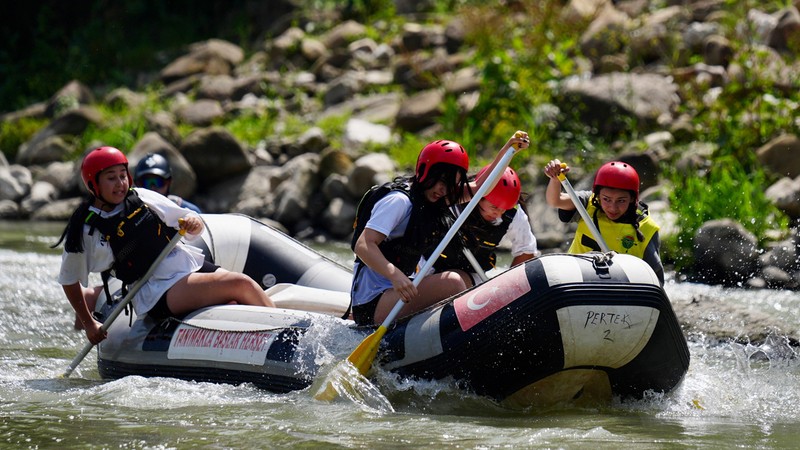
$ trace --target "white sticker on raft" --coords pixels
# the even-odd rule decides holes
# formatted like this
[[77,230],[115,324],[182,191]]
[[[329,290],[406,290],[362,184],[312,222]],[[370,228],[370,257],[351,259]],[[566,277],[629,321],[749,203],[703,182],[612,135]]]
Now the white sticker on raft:
[[557,313],[564,352],[564,368],[595,366],[618,368],[623,366],[635,358],[649,341],[659,317],[659,311],[654,308],[642,306],[608,305],[578,305],[558,309]]
[[267,353],[277,333],[269,331],[262,331],[244,332],[206,329],[189,326],[183,324],[178,327],[173,336],[168,351],[168,359],[184,359],[218,361],[256,365],[264,365]]

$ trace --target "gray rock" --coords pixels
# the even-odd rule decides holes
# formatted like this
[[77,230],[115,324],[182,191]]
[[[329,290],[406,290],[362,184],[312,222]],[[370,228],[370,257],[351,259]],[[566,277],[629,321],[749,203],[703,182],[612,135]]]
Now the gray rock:
[[188,199],[194,196],[197,188],[197,177],[194,170],[184,156],[170,143],[159,134],[154,132],[150,132],[145,134],[142,138],[133,148],[128,156],[130,166],[132,169],[132,176],[135,176],[134,170],[139,161],[149,153],[156,153],[165,157],[169,163],[172,174],[172,182],[170,188],[170,193]]
[[80,196],[72,198],[54,201],[43,206],[31,214],[31,220],[48,221],[67,221],[83,200]]
[[793,178],[800,176],[800,140],[796,135],[790,134],[784,134],[771,140],[756,150],[756,155],[760,163],[764,165],[774,173]]
[[219,101],[208,99],[202,99],[178,107],[175,112],[176,115],[182,122],[199,127],[209,127],[214,121],[223,117],[225,112]]
[[210,127],[197,130],[186,137],[179,150],[197,174],[198,184],[202,187],[212,185],[225,180],[226,178],[244,174],[251,169],[252,165],[244,149],[231,133],[222,127]]
[[29,193],[32,185],[32,177],[29,169],[19,165],[12,165],[8,167],[0,167],[0,200],[11,200],[16,202],[20,200]]
[[394,173],[396,169],[395,164],[387,155],[378,153],[373,153],[362,156],[355,161],[352,171],[348,174],[348,188],[351,194],[355,198],[361,198],[365,192],[375,185],[384,183],[389,181],[394,177]]
[[353,224],[356,213],[356,207],[351,203],[347,202],[340,198],[334,198],[329,203],[322,215],[323,223],[326,229],[333,237],[341,239],[353,233]]
[[21,219],[20,207],[18,203],[12,200],[4,199],[0,199],[0,219]]
[[757,239],[739,223],[729,219],[707,221],[699,228],[694,238],[694,246],[695,268],[700,280],[715,284],[735,284],[752,277],[758,273],[760,263],[758,255]]
[[434,89],[414,94],[401,104],[400,109],[397,114],[395,125],[404,130],[412,132],[417,131],[434,124],[436,119],[442,114],[443,93],[439,89]]
[[44,181],[36,181],[31,188],[30,194],[20,204],[22,215],[29,216],[35,211],[51,202],[56,198],[57,192],[53,185]]
[[392,131],[390,127],[383,125],[375,124],[360,119],[352,118],[346,123],[343,139],[343,143],[349,148],[363,148],[366,144],[383,145],[389,144],[392,140]]

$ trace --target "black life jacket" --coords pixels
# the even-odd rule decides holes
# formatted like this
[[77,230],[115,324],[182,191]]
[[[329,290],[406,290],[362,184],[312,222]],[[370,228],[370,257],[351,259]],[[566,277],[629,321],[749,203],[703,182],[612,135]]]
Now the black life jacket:
[[[483,219],[476,207],[465,221],[459,232],[460,239],[453,239],[441,254],[433,266],[437,272],[448,270],[459,269],[468,273],[476,272],[464,254],[463,249],[468,248],[473,254],[483,270],[492,270],[496,265],[496,257],[495,250],[506,233],[516,214],[516,209],[507,210],[500,217],[501,223],[497,225],[492,224]],[[460,212],[466,205],[459,205]]]
[[[351,249],[355,250],[355,245],[371,216],[373,208],[378,201],[393,191],[399,191],[408,196],[412,202],[412,210],[406,230],[403,236],[391,239],[386,239],[378,246],[386,259],[407,275],[413,274],[422,254],[432,251],[447,231],[447,224],[442,213],[442,206],[438,204],[432,205],[421,197],[417,199],[413,198],[408,185],[404,182],[396,181],[374,186],[364,194],[358,205],[354,225],[354,232],[351,243]],[[356,255],[356,262],[363,263]]]
[[91,211],[84,222],[90,226],[89,235],[96,229],[101,232],[111,247],[114,257],[112,268],[103,273],[104,283],[108,276],[107,271],[126,285],[134,282],[143,276],[177,232],[174,228],[167,226],[139,197],[132,188],[128,193],[123,203],[123,210],[118,214],[105,218]]

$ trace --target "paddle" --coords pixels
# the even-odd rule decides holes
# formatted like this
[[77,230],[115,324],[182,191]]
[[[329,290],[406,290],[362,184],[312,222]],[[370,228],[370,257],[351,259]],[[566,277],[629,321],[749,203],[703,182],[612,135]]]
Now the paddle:
[[463,252],[465,256],[470,263],[473,269],[478,275],[480,279],[484,282],[488,280],[488,277],[483,269],[469,248],[464,247]]
[[[575,192],[570,182],[566,177],[565,172],[559,172],[558,176],[559,180],[571,199],[576,208],[594,236],[600,247],[603,252],[606,253],[610,251],[600,232],[591,218]],[[562,168],[566,168],[567,164],[561,163]]]
[[[135,295],[148,280],[152,275],[156,268],[179,242],[187,231],[180,229],[158,256],[143,276],[138,280],[134,284],[127,294],[112,311],[103,323],[101,329],[106,332],[112,324],[124,309],[132,300]],[[77,354],[61,377],[65,378],[69,377],[74,370],[92,349],[94,344],[87,342],[79,353]]]
[[[413,280],[413,285],[417,287],[425,276],[483,196],[493,187],[507,166],[517,150],[516,146],[511,146],[503,155],[489,175],[459,216]],[[399,299],[383,322],[373,333],[363,340],[357,348],[351,353],[347,359],[362,375],[366,375],[375,359],[382,338],[385,334],[389,325],[391,325],[404,305],[403,299]],[[329,383],[326,388],[319,391],[314,397],[318,400],[331,400],[336,393]]]

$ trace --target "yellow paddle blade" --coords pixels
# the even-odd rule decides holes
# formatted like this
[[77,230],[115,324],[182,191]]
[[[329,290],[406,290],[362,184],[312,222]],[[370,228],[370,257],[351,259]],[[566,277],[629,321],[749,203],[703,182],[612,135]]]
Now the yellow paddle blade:
[[323,388],[318,391],[314,396],[315,400],[329,402],[335,399],[338,394],[332,382],[326,379],[324,383]]
[[388,329],[381,325],[372,334],[362,341],[360,345],[351,353],[347,359],[353,366],[357,368],[362,375],[366,375],[370,368],[377,354],[380,344],[382,338]]
[[377,354],[382,337],[386,333],[387,328],[379,325],[378,329],[362,341],[356,349],[348,356],[347,360],[340,363],[333,369],[314,396],[315,399],[321,401],[331,401],[336,398],[338,394],[334,385],[335,381],[341,383],[341,381],[348,377],[354,378],[358,375],[352,373],[348,374],[348,365],[357,370],[362,376],[366,376]]

